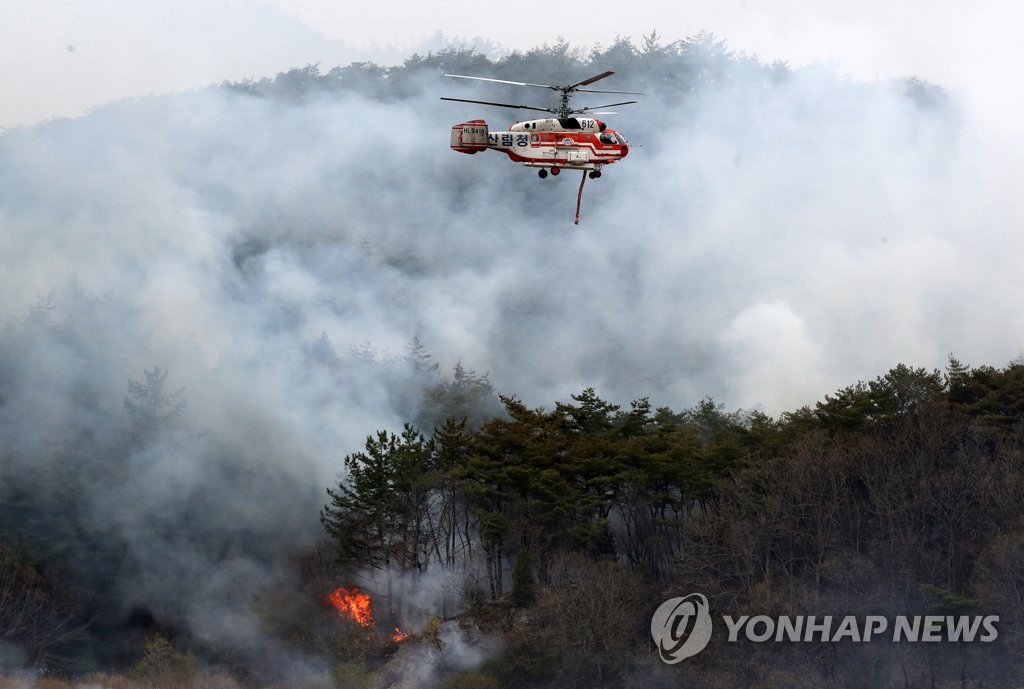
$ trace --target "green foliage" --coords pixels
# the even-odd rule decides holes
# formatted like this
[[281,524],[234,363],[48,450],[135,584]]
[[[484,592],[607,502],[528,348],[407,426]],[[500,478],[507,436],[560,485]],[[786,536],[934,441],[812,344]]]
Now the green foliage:
[[915,411],[920,405],[942,399],[945,391],[945,385],[941,374],[938,370],[928,371],[922,368],[913,369],[901,364],[869,383],[859,382],[830,395],[816,405],[816,414],[821,425],[827,430],[834,433],[848,432],[888,422]]
[[970,369],[951,356],[947,369],[946,378],[949,400],[963,408],[965,412],[980,419],[987,424],[1003,428],[1019,428],[1024,418],[1024,362],[1015,361],[1002,370],[987,366]]
[[[366,451],[346,457],[347,480],[329,494],[333,503],[323,511],[322,520],[344,557],[359,565],[409,567],[409,556],[400,563],[390,553],[408,552],[410,542],[420,544],[416,562],[452,565],[455,557],[470,557],[474,538],[484,550],[491,598],[504,593],[503,570],[507,554],[527,550],[541,582],[547,582],[552,553],[565,548],[603,557],[619,557],[657,577],[667,576],[679,548],[683,525],[696,506],[713,499],[715,483],[740,467],[759,450],[758,439],[779,436],[778,426],[764,416],[727,413],[708,399],[687,412],[653,411],[647,398],[633,401],[627,410],[601,399],[591,387],[551,410],[531,409],[515,398],[501,398],[506,412],[483,422],[477,431],[468,431],[466,422],[449,418],[428,443],[408,427],[403,440],[383,432],[367,440]],[[419,457],[400,473],[409,477],[402,492],[419,496],[421,537],[413,538],[395,528],[410,521],[395,510],[398,457]]]
[[599,398],[593,388],[587,388],[580,394],[571,396],[578,405],[556,403],[555,408],[556,414],[562,415],[570,433],[590,434],[609,430],[612,425],[613,416],[621,407],[609,403]]
[[511,599],[514,606],[518,608],[528,607],[536,600],[535,583],[529,551],[524,548],[520,550],[517,556],[513,576]]
[[366,439],[365,452],[354,453],[345,457],[346,479],[339,483],[337,490],[327,489],[332,503],[321,511],[321,521],[330,536],[336,540],[341,557],[379,568],[394,566],[402,570],[421,567],[422,538],[428,489],[427,481],[432,469],[434,443],[429,441],[410,424],[406,424],[400,436],[382,431]]

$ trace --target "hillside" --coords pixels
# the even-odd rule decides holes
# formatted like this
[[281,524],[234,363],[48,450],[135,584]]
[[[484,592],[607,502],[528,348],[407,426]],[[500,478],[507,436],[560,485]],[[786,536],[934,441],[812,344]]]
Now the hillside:
[[[765,65],[705,33],[669,44],[655,37],[583,51],[561,43],[493,60],[460,48],[409,58],[403,66],[303,67],[270,78],[106,105],[81,117],[0,134],[0,553],[0,670],[9,680],[116,686],[736,686],[960,686],[1020,682],[1022,382],[1019,348],[1019,236],[1005,231],[1022,218],[971,103],[920,80],[859,84],[820,66]],[[646,93],[614,118],[634,150],[587,187],[583,224],[572,226],[575,181],[538,178],[492,154],[460,156],[446,147],[450,124],[481,115],[504,124],[505,114],[439,101],[441,95],[503,101],[524,98],[515,89],[445,80],[445,72],[564,84],[606,69],[616,71],[606,87]],[[650,616],[662,600],[697,590],[719,615],[1000,615],[999,639],[992,644],[732,644],[721,639],[681,666],[662,665],[649,638]],[[340,618],[324,597],[355,584],[375,600],[375,626]]]

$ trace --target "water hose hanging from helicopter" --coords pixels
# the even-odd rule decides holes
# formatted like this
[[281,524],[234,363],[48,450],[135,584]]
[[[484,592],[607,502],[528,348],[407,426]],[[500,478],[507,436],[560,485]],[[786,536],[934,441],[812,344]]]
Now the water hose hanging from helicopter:
[[577,203],[576,208],[576,212],[574,224],[578,226],[580,219],[580,210],[581,206],[582,196],[584,185],[588,175],[588,173],[585,169],[582,174],[581,182],[579,187]]

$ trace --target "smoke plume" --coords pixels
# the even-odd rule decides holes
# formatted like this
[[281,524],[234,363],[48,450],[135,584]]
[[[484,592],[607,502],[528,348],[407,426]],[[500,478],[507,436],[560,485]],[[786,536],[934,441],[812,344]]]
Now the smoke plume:
[[650,394],[653,404],[686,407],[703,398],[775,414],[811,403],[839,386],[878,375],[897,363],[940,367],[950,352],[969,364],[1001,364],[1018,353],[1024,337],[1021,278],[1020,144],[966,93],[930,91],[925,84],[853,82],[817,66],[775,75],[736,59],[719,76],[721,87],[679,95],[623,71],[607,87],[646,91],[641,103],[606,119],[634,143],[631,154],[584,188],[582,225],[572,225],[576,174],[543,180],[492,153],[464,157],[447,150],[449,125],[483,115],[494,128],[505,128],[506,113],[438,101],[440,94],[499,99],[483,85],[456,86],[425,70],[405,97],[381,101],[353,92],[285,101],[222,88],[112,103],[85,117],[8,131],[0,139],[0,311],[8,323],[0,338],[0,472],[4,486],[27,486],[74,511],[71,519],[94,541],[115,537],[118,552],[67,554],[81,569],[111,584],[112,621],[142,604],[158,618],[184,621],[195,634],[245,648],[261,633],[249,605],[280,576],[275,564],[319,537],[318,511],[346,453],[357,450],[368,433],[415,417],[424,379],[404,355],[416,338],[447,373],[457,361],[489,374],[496,390],[548,407],[589,385],[617,403]]

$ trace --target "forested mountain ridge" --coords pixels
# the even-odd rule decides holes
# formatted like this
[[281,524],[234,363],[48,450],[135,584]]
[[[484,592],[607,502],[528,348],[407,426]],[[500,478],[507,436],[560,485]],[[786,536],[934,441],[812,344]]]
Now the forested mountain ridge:
[[[688,410],[653,409],[645,398],[622,409],[587,389],[547,410],[502,397],[504,412],[472,425],[452,415],[426,437],[409,423],[399,435],[383,430],[368,437],[364,450],[344,457],[344,480],[331,488],[320,518],[330,539],[294,560],[304,593],[279,592],[258,606],[266,629],[292,645],[292,652],[335,658],[339,681],[382,687],[402,674],[373,659],[381,641],[349,632],[327,611],[310,607],[331,585],[356,578],[388,602],[387,618],[426,627],[451,616],[503,642],[480,666],[435,667],[427,679],[462,686],[619,686],[624,682],[676,687],[679,677],[649,654],[645,625],[655,604],[666,597],[699,589],[721,613],[755,610],[760,614],[998,614],[999,643],[962,645],[953,655],[933,645],[840,645],[825,652],[716,643],[685,668],[688,684],[716,687],[721,681],[796,686],[810,678],[850,686],[904,686],[889,676],[899,670],[911,684],[928,681],[942,687],[964,678],[1002,686],[1020,675],[1022,609],[1015,583],[1024,571],[1024,530],[1019,509],[1024,480],[1024,364],[970,368],[951,358],[945,372],[897,366],[884,376],[839,390],[818,403],[772,418],[758,412],[728,412],[709,399]],[[105,631],[83,617],[98,593],[88,581],[65,581],[73,536],[53,527],[74,528],[71,496],[57,494],[53,503],[27,493],[20,502],[5,500],[3,562],[6,586],[2,604],[7,637],[57,670],[90,635],[101,634],[105,643],[147,642],[146,663],[199,679],[203,664],[153,640],[160,631],[209,662],[219,654],[216,641],[194,638],[172,618],[148,619]],[[152,423],[171,424],[182,400],[164,391],[165,374],[158,371],[130,384],[125,406],[136,434]],[[465,372],[424,392],[462,412],[491,408],[496,396],[485,379]],[[117,547],[101,530],[83,542],[93,554]],[[873,674],[857,675],[866,662]]]
[[[764,65],[707,34],[669,44],[650,38],[580,53],[561,43],[492,60],[461,48],[412,58],[400,66],[302,67],[280,75],[176,96],[110,104],[86,116],[0,136],[0,214],[5,240],[0,347],[0,615],[0,667],[70,676],[111,688],[128,684],[460,687],[801,685],[915,686],[978,682],[1009,686],[1020,674],[1021,365],[968,367],[951,360],[944,372],[902,366],[799,407],[917,343],[924,361],[951,349],[979,362],[1013,342],[1013,291],[997,288],[1019,271],[998,199],[976,204],[970,190],[986,187],[958,142],[971,131],[954,97],[921,81],[859,84],[819,66]],[[559,84],[614,68],[616,87],[650,94],[615,121],[640,146],[597,188],[585,231],[570,233],[566,192],[502,161],[451,155],[446,128],[464,115],[436,96],[482,93],[440,77],[444,71]],[[966,647],[759,647],[716,643],[684,667],[661,666],[644,627],[661,599],[699,589],[720,612],[921,614],[942,609],[1001,615],[999,643]],[[375,596],[378,621],[414,633],[404,646],[342,619],[323,602],[327,590],[355,582]]]
[[[692,686],[755,682],[778,686],[835,682],[842,686],[903,686],[889,675],[901,670],[907,682],[1011,682],[1020,676],[1022,604],[1017,583],[1024,569],[1020,508],[1024,485],[1024,364],[971,369],[952,358],[945,373],[900,365],[875,380],[841,389],[815,405],[771,418],[759,413],[726,412],[709,399],[684,412],[652,408],[644,398],[622,410],[588,389],[546,412],[504,397],[506,413],[473,430],[451,419],[427,440],[408,424],[400,437],[381,433],[345,460],[348,479],[332,491],[322,519],[350,566],[423,574],[432,567],[474,571],[468,562],[485,561],[475,584],[492,600],[508,596],[514,606],[534,606],[534,585],[543,591],[531,614],[545,620],[544,626],[513,627],[506,652],[488,668],[510,686],[584,686],[655,682],[677,686],[650,658],[645,626],[655,601],[701,590],[722,613],[780,615],[986,614],[999,616],[999,643],[963,646],[956,654],[936,647],[848,644],[825,650],[720,644],[684,672]],[[654,675],[643,680],[630,676],[637,662]],[[387,474],[391,491],[373,493],[382,483]]]
[[[791,77],[795,71],[784,62],[763,63],[755,57],[737,53],[729,48],[726,41],[706,32],[684,39],[666,42],[655,31],[637,44],[627,38],[621,38],[609,46],[580,50],[563,41],[526,51],[513,51],[503,57],[492,59],[470,47],[453,47],[424,55],[414,54],[400,65],[385,67],[367,61],[322,71],[317,63],[294,69],[274,77],[223,83],[224,88],[257,96],[297,102],[337,92],[357,92],[381,100],[399,101],[421,93],[427,85],[424,81],[443,73],[483,76],[520,82],[526,73],[533,83],[561,84],[592,76],[593,71],[606,64],[617,73],[615,80],[656,99],[666,98],[668,104],[677,104],[703,90],[736,84],[753,75],[767,87]],[[941,107],[949,100],[942,88],[912,76],[892,83],[896,91],[922,107]],[[523,90],[500,85],[487,85],[504,93],[515,93],[523,100]],[[457,82],[450,82],[447,87],[456,90],[471,88]]]

